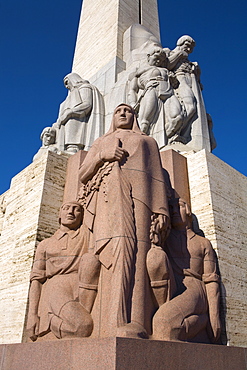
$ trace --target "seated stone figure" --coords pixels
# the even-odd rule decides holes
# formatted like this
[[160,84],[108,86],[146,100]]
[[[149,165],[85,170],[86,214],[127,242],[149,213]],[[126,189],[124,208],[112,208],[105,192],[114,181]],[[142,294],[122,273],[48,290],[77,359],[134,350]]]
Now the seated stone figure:
[[[87,235],[82,225],[83,213],[81,205],[76,202],[67,202],[61,206],[59,219],[60,223],[60,227],[52,237],[44,240],[38,245],[31,274],[31,281],[29,297],[29,309],[27,326],[27,330],[30,338],[34,341],[50,332],[57,338],[76,337],[85,337],[91,334],[93,327],[93,322],[90,313],[90,306],[87,301],[83,305],[80,296],[80,289],[88,291],[90,300],[94,299],[95,293],[95,273],[97,276],[97,265],[99,262],[86,253],[88,246]],[[87,266],[96,272],[88,277],[87,270]],[[82,275],[81,271],[83,271],[83,280],[79,277]]]
[[45,127],[42,132],[40,136],[40,138],[42,141],[42,145],[38,152],[37,152],[33,158],[33,161],[38,159],[42,154],[48,150],[55,152],[58,152],[58,149],[54,146],[56,138],[56,131],[54,128],[50,127]]
[[167,63],[166,55],[162,48],[157,46],[154,46],[147,55],[146,63],[140,66],[135,73],[132,73],[129,78],[130,82],[129,81],[128,102],[137,110],[139,110],[138,117],[141,129],[144,132],[155,138],[158,143],[159,148],[161,148],[173,141],[173,136],[179,134],[183,124],[183,114],[181,105],[175,95],[169,80],[168,70],[165,67]]
[[192,218],[188,205],[181,199],[175,199],[171,205],[171,218],[172,230],[166,241],[166,251],[173,269],[176,285],[176,292],[174,296],[170,301],[163,304],[158,310],[154,316],[153,321],[153,338],[160,340],[175,340],[213,343],[218,341],[220,334],[219,303],[220,292],[219,285],[219,276],[217,272],[215,253],[208,239],[202,237],[195,234],[191,228]]

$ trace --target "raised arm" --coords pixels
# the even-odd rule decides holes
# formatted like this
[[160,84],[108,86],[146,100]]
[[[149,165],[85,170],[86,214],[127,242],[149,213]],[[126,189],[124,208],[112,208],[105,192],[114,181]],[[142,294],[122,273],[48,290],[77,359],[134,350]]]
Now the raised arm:
[[87,155],[79,170],[79,176],[81,183],[85,184],[96,174],[99,168],[103,166],[105,162],[112,162],[116,161],[120,162],[124,157],[128,155],[127,151],[120,146],[121,144],[119,139],[110,135],[108,137],[100,138],[96,140]]

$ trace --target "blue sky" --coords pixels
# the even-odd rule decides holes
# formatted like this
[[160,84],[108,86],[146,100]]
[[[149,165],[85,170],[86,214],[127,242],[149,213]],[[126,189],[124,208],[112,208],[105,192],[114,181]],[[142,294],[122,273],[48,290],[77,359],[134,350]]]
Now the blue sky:
[[[40,1],[26,0],[1,0],[0,4],[1,88],[0,96],[1,108],[0,126],[1,124],[0,167],[1,176],[0,185],[0,194],[9,188],[11,178],[32,162],[32,158],[39,148],[41,143],[39,137],[42,129],[56,121],[59,105],[64,99],[67,93],[63,85],[63,78],[71,69],[82,0],[44,0]],[[239,171],[247,175],[246,125],[246,106],[247,73],[246,69],[247,49],[247,32],[246,24],[247,4],[246,0],[227,1],[211,0],[175,0],[171,1],[159,0],[160,20],[162,43],[164,47],[174,48],[178,37],[184,34],[190,34],[196,41],[196,46],[190,60],[199,62],[202,72],[201,80],[204,86],[204,98],[207,110],[213,118],[214,130],[218,145],[213,153]]]

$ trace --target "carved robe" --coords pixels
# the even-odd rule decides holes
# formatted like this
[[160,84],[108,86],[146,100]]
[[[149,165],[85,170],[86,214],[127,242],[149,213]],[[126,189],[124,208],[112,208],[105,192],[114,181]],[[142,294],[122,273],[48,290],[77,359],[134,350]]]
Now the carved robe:
[[128,157],[121,162],[104,163],[86,185],[87,195],[86,208],[84,218],[85,222],[93,234],[93,245],[94,253],[98,255],[103,267],[111,272],[111,278],[109,310],[109,325],[116,328],[130,322],[135,322],[141,325],[150,333],[151,327],[151,318],[153,308],[151,302],[151,289],[146,267],[146,256],[150,246],[150,232],[151,214],[156,213],[168,216],[166,189],[157,145],[154,139],[142,134],[135,123],[132,130],[116,130],[112,127],[107,134],[95,141],[81,168],[81,174],[89,174],[94,162],[98,160],[102,148],[111,144],[114,140],[118,139],[121,147],[128,151]]

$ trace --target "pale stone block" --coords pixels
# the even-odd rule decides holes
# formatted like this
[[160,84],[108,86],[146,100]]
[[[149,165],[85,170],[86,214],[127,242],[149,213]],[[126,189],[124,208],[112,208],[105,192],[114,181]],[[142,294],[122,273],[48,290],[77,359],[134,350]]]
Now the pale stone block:
[[[77,39],[72,70],[86,79],[90,79],[94,75],[111,60],[116,57],[123,59],[123,34],[132,24],[139,23],[139,0],[96,0],[92,2],[91,0],[84,0],[82,10]],[[159,26],[157,6],[157,0],[142,0],[141,9],[142,24],[148,28],[159,40]],[[152,13],[152,17],[150,19],[150,13]]]
[[203,150],[196,153],[190,153],[187,155],[192,211],[198,218],[200,228],[204,231],[205,235],[212,243],[217,253],[219,261],[219,265],[222,278],[222,300],[225,305],[223,308],[226,319],[226,332],[228,344],[236,346],[245,346],[247,341],[247,327],[246,320],[247,298],[247,227],[247,178],[212,154]]
[[28,296],[29,279],[35,248],[38,242],[52,235],[58,227],[58,214],[59,208],[62,202],[68,156],[59,155],[48,150],[38,159],[18,174],[12,180],[10,189],[5,193],[6,209],[2,231],[0,239],[0,309],[2,313],[0,316],[0,324],[1,330],[0,339],[0,343],[21,342],[22,336],[26,313]]

